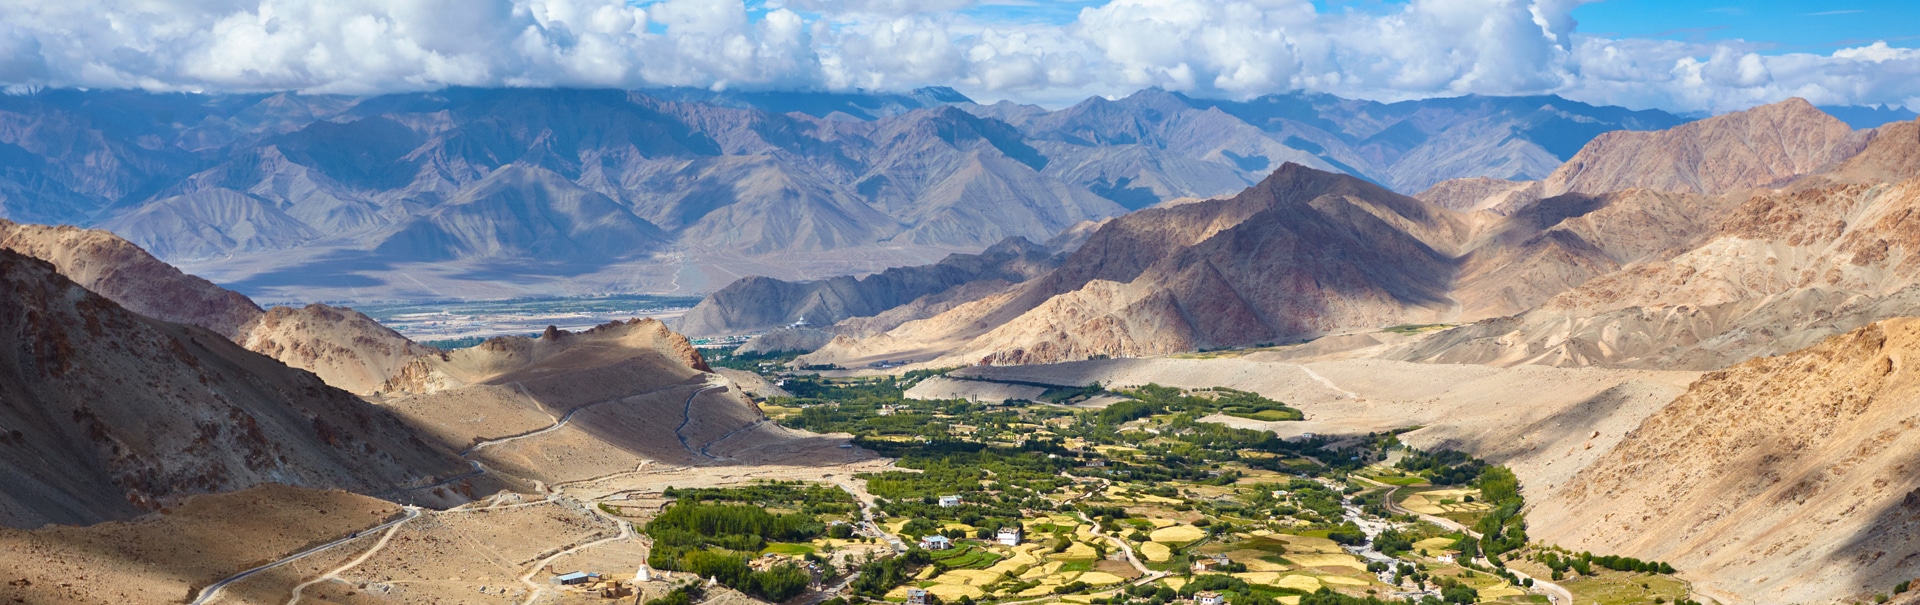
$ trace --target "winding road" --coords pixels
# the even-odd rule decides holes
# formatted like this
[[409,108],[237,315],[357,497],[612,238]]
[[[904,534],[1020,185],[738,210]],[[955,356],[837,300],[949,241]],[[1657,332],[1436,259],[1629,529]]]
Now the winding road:
[[693,401],[699,394],[716,389],[725,389],[726,385],[710,385],[695,391],[689,395],[684,405],[683,422],[675,428],[675,435],[685,450],[692,454],[703,456],[711,459],[714,457],[704,454],[704,446],[701,451],[692,448],[683,432],[686,427],[691,423],[691,405]]
[[405,515],[398,519],[357,532],[347,537],[313,547],[282,559],[246,570],[210,585],[199,592],[190,605],[204,605],[212,601],[228,585],[260,573],[343,545],[380,531],[397,526],[420,516],[422,510],[416,506],[407,506]]

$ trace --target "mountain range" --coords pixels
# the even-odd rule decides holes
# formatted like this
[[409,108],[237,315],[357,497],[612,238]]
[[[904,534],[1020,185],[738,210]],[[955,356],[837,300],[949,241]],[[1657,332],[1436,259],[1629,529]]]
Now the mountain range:
[[277,302],[510,297],[595,292],[702,293],[747,274],[792,280],[869,273],[982,250],[1011,236],[1041,243],[1075,226],[1176,199],[1220,197],[1244,189],[1285,163],[1350,174],[1403,194],[1455,177],[1542,180],[1596,136],[1614,131],[1666,129],[1689,120],[1669,113],[1592,106],[1555,97],[1466,97],[1383,103],[1312,94],[1273,95],[1241,101],[1202,99],[1153,88],[1119,99],[1093,98],[1059,111],[1005,102],[981,105],[947,88],[907,93],[720,93],[697,90],[455,89],[366,97],[283,94],[209,95],[60,90],[0,96],[0,219],[108,229],[168,262],[254,297]]
[[[1036,363],[1278,344],[1400,324],[1466,324],[1393,353],[1395,358],[1457,362],[1710,368],[1804,346],[1822,337],[1902,313],[1906,285],[1903,240],[1892,235],[1909,199],[1917,123],[1905,121],[1860,131],[1798,99],[1651,132],[1614,132],[1597,137],[1535,182],[1479,178],[1443,182],[1411,198],[1360,178],[1289,163],[1235,197],[1161,205],[1104,222],[1049,272],[876,332],[848,324],[808,362],[846,364],[885,359],[935,360],[939,363]],[[755,298],[714,296],[702,306],[745,305]],[[702,317],[744,317],[743,312],[715,308]],[[791,306],[775,301],[772,316],[785,317]],[[682,326],[699,332],[719,325],[709,322]]]

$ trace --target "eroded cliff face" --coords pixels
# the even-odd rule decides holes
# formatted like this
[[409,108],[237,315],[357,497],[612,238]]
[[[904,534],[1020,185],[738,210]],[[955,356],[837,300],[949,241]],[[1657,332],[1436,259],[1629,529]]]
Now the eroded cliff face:
[[1711,595],[1756,603],[1809,602],[1838,598],[1866,598],[1920,572],[1920,498],[1920,478],[1911,471],[1920,461],[1920,414],[1920,376],[1913,365],[1920,357],[1920,320],[1900,319],[1871,324],[1785,355],[1754,360],[1707,375],[1625,437],[1616,448],[1536,504],[1529,516],[1529,535],[1564,546],[1670,562]]

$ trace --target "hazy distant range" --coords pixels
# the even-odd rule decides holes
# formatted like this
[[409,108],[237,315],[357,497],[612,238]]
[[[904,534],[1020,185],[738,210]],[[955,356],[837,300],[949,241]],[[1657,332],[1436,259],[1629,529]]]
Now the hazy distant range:
[[[932,262],[952,252],[974,252],[1014,235],[1041,243],[1071,227],[1167,201],[1234,194],[1288,161],[1355,175],[1407,194],[1456,176],[1541,179],[1599,133],[1669,128],[1691,117],[1588,105],[1555,97],[1459,97],[1387,104],[1312,94],[1273,95],[1242,101],[1203,100],[1150,88],[1120,100],[1094,98],[1058,111],[1004,102],[983,106],[950,89],[930,88],[904,94],[722,93],[688,90],[461,89],[367,97],[280,94],[200,95],[58,90],[0,97],[0,216],[18,221],[105,228],[188,270],[267,302],[513,299],[613,293],[696,295],[750,274],[801,280]],[[1830,111],[1858,127],[1914,117],[1911,112],[1836,107]]]

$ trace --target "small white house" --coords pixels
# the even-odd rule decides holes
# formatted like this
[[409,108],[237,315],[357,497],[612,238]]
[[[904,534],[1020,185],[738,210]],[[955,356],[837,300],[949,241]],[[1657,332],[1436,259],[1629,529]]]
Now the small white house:
[[962,502],[961,496],[956,495],[947,495],[939,497],[938,504],[941,507],[958,507]]
[[931,534],[921,538],[920,547],[926,550],[945,550],[953,548],[953,542],[947,536],[936,534]]
[[1022,530],[1018,527],[1004,527],[999,529],[996,535],[996,541],[1002,545],[1011,546],[1016,546],[1020,544],[1022,540]]
[[1202,591],[1195,594],[1194,598],[1196,605],[1225,605],[1226,602],[1223,593],[1208,591]]
[[916,588],[908,589],[907,600],[907,605],[927,605],[930,603],[929,594],[927,590]]

